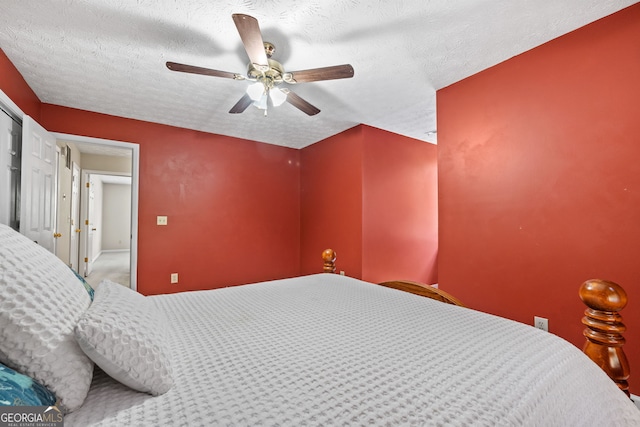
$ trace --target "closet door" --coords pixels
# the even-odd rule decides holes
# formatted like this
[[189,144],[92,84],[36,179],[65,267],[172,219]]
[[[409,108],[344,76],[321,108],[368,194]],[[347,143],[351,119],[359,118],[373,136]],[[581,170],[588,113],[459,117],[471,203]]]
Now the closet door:
[[12,122],[11,118],[2,111],[0,111],[0,224],[9,225],[10,217],[10,205],[11,183],[11,161],[10,157]]
[[18,219],[15,214],[19,211],[15,206],[18,202],[16,197],[18,190],[20,175],[20,144],[22,128],[18,123],[2,111],[0,111],[0,223],[10,226],[17,229]]
[[25,115],[23,119],[21,190],[20,232],[55,254],[56,200],[56,174],[57,170],[56,151],[56,141],[54,137],[30,117]]

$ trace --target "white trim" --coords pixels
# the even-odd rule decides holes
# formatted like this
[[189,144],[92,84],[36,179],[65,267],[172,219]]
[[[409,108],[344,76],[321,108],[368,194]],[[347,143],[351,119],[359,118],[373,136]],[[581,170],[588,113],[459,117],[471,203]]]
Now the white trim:
[[25,113],[10,99],[0,88],[0,102],[4,104],[5,106],[11,110],[11,112],[17,115],[22,119],[25,115]]
[[111,146],[121,148],[133,149],[140,146],[138,145],[140,144],[123,141],[106,139],[84,136],[68,134],[65,133],[51,132],[56,138],[71,142],[86,142],[98,144]]
[[103,253],[114,253],[127,252],[131,251],[128,249],[104,249],[100,252]]
[[639,410],[640,408],[640,396],[637,396],[632,394],[630,395],[631,399]]
[[[131,203],[131,243],[130,248],[131,254],[131,259],[130,272],[131,270],[130,285],[131,289],[137,291],[137,271],[138,249],[138,212],[139,190],[139,162],[140,156],[139,152],[140,148],[139,144],[130,142],[75,135],[53,132],[52,134],[57,138],[72,142],[87,142],[123,148],[132,150],[131,191],[132,202]],[[112,172],[103,172],[104,174],[117,175],[130,175]],[[100,173],[101,171],[86,170],[89,173]]]

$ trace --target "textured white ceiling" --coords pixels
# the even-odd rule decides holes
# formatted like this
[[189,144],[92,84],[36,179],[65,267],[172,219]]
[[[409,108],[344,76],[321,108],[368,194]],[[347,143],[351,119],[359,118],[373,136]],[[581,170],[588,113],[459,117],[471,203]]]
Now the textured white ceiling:
[[[435,91],[577,28],[637,2],[625,0],[309,0],[304,2],[293,0],[1,0],[0,5],[0,46],[43,102],[292,147],[301,148],[361,123],[422,140],[435,142],[436,118]],[[245,13],[258,18],[264,39],[277,45],[274,57],[289,71],[350,63],[355,68],[355,78],[299,84],[290,88],[323,111],[311,118],[287,103],[271,110],[265,119],[261,110],[251,107],[241,114],[227,113],[244,92],[248,82],[168,71],[164,64],[171,61],[245,74],[248,60],[231,17],[232,13]]]

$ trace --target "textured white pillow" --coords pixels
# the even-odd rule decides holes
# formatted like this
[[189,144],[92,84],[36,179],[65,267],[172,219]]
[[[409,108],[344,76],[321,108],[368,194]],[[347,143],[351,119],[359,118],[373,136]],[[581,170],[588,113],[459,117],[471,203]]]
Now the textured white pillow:
[[111,377],[133,389],[155,395],[159,395],[168,391],[173,384],[170,359],[165,343],[164,332],[164,317],[159,313],[154,304],[141,294],[111,281],[103,280],[96,288],[93,303],[77,324],[75,331],[76,339],[84,352]]
[[40,382],[56,394],[66,412],[72,411],[81,406],[89,390],[94,365],[78,346],[74,336],[74,327],[91,302],[87,292],[69,267],[48,251],[7,226],[0,224],[0,361]]

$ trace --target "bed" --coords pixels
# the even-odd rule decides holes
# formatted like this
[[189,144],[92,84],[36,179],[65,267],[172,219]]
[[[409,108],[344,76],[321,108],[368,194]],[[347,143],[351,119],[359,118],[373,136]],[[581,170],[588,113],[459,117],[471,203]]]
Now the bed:
[[[78,278],[46,251],[6,227],[0,226],[0,287],[1,324],[0,361],[53,391],[65,413],[65,426],[179,425],[184,426],[311,426],[322,425],[531,426],[640,425],[640,412],[604,371],[577,348],[558,337],[526,325],[466,308],[393,288],[397,285],[382,286],[327,272],[306,276],[213,290],[144,297],[108,280],[95,289],[94,300]],[[54,298],[56,310],[38,304]]]

